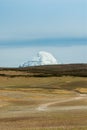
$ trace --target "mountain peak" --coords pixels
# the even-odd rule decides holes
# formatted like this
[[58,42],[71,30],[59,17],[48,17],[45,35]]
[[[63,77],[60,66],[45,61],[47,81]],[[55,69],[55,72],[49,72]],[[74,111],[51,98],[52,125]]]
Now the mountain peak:
[[32,60],[24,63],[22,66],[24,67],[33,66],[47,65],[51,65],[58,64],[56,59],[51,53],[43,51],[41,51],[37,53],[36,57],[32,58]]

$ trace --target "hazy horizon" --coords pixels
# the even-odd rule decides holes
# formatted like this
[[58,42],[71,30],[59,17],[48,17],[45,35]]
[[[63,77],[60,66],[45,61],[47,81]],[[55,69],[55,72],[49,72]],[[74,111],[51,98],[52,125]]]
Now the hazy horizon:
[[32,57],[35,57],[39,51],[45,51],[53,54],[53,56],[57,59],[58,63],[64,63],[62,64],[73,63],[87,63],[87,40],[85,39],[65,39],[38,39],[36,40],[32,40],[16,41],[11,42],[13,41],[8,42],[6,41],[1,44],[0,43],[0,66],[3,67],[17,67],[25,62],[32,60]]

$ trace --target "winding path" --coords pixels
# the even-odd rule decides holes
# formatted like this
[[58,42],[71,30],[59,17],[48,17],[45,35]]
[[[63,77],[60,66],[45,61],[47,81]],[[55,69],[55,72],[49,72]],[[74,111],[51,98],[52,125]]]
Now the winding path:
[[[52,105],[57,104],[64,103],[77,100],[80,100],[87,97],[87,95],[85,94],[79,94],[79,96],[77,97],[72,98],[63,100],[61,101],[50,102],[48,103],[42,104],[36,109],[39,111],[44,111],[48,110],[48,107]],[[57,110],[66,110],[79,109],[87,109],[87,106],[81,106],[83,105],[79,106],[71,106],[65,107],[61,107]]]

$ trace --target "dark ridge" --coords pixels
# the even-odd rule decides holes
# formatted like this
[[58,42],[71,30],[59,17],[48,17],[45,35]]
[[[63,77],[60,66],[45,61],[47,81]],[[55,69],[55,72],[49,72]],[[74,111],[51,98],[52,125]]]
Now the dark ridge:
[[50,65],[38,66],[30,67],[32,66],[28,67],[26,67],[22,68],[24,67],[16,68],[0,68],[0,71],[17,71],[24,72],[28,75],[12,75],[0,74],[0,76],[5,76],[9,77],[7,76],[12,77],[18,77],[16,76],[21,77],[32,77],[30,76],[35,77],[42,77],[57,76],[74,76],[83,77],[87,77],[87,64],[64,64],[60,65]]

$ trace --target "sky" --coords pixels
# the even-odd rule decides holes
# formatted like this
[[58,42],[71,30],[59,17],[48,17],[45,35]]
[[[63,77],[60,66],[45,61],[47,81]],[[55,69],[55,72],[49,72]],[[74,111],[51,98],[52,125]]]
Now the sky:
[[38,38],[51,37],[86,37],[87,35],[87,0],[0,0],[0,39],[24,39]]
[[86,53],[87,47],[87,0],[0,0],[0,66],[17,66],[22,63],[28,60],[39,51],[47,51],[52,53],[57,59],[58,60],[63,63],[87,63],[87,51]]

